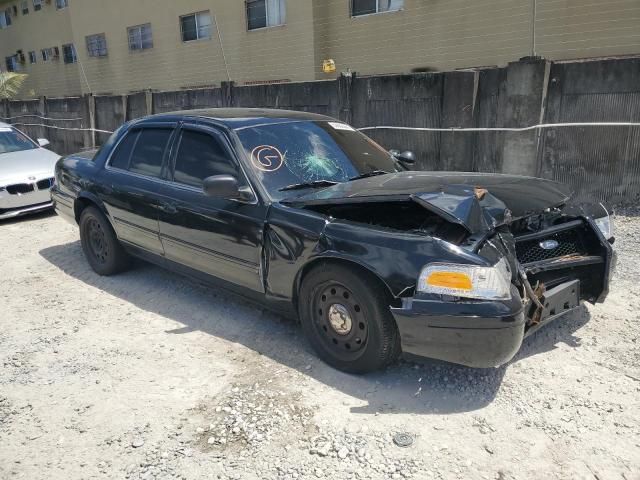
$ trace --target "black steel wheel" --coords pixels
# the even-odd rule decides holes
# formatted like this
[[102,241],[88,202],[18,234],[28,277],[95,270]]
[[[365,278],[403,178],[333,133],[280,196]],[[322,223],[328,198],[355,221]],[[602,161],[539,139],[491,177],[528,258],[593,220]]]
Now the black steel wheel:
[[365,316],[359,301],[350,289],[341,283],[329,281],[317,286],[314,290],[313,303],[316,307],[313,324],[317,334],[325,344],[326,348],[332,349],[336,357],[346,361],[355,359],[362,353],[367,343],[368,329],[368,320]]
[[87,224],[87,228],[89,239],[89,245],[90,253],[95,261],[103,265],[107,263],[109,255],[109,246],[106,240],[105,235],[106,235],[99,222],[93,217],[88,219]]
[[299,299],[299,311],[302,324],[309,341],[321,358],[334,367],[352,373],[363,373],[379,369],[396,359],[400,350],[397,328],[389,309],[388,296],[375,277],[338,264],[327,263],[315,268],[304,278]]
[[96,208],[92,206],[84,209],[80,218],[80,234],[83,251],[90,265],[95,272],[101,275],[111,275],[125,270],[129,265],[130,261],[129,257],[120,244],[111,226],[103,214]]

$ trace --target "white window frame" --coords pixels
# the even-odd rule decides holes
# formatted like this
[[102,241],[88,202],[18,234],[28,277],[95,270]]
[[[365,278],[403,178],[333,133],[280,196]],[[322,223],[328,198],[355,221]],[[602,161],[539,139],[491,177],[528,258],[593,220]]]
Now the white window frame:
[[[108,56],[108,48],[105,33],[100,33],[96,34],[87,35],[85,38],[88,56],[96,58],[103,58]],[[104,41],[104,54],[100,53],[103,52],[101,48],[91,49],[97,45],[96,40],[100,38]]]
[[59,10],[63,9],[68,7],[68,0],[55,0],[56,2],[56,9]]
[[34,12],[42,10],[43,2],[42,0],[33,0],[33,6]]
[[28,53],[30,64],[34,64],[37,63],[37,55],[36,51],[29,51]]
[[394,9],[384,10],[380,11],[380,4],[381,0],[376,0],[376,11],[374,12],[359,14],[354,14],[353,4],[354,0],[350,0],[351,2],[351,17],[354,18],[365,17],[365,16],[382,14],[396,12],[404,10],[404,0],[400,0],[403,4],[399,7]]
[[[205,10],[197,12],[179,16],[180,28],[180,36],[183,43],[196,42],[196,41],[209,40],[212,38],[213,16],[209,10]],[[196,38],[191,40],[185,40],[184,37],[183,24],[182,19],[187,18],[185,17],[195,16],[196,32]],[[209,37],[199,37],[199,31],[201,26],[199,23],[199,19],[202,14],[208,14],[210,22],[209,27]]]
[[[281,19],[280,23],[269,24],[269,5],[272,0],[245,0],[245,8],[247,31],[253,31],[260,30],[268,28],[278,27],[286,25],[287,4],[285,0],[276,0],[281,2],[281,11],[282,9]],[[258,1],[265,1],[265,14],[266,18],[264,27],[249,28],[249,7],[251,3],[254,3]]]
[[42,49],[41,50],[41,55],[43,60],[41,61],[46,62],[51,61],[53,54],[52,48],[44,48]]
[[[143,24],[127,27],[127,31],[128,47],[130,52],[136,52],[153,49],[153,43],[153,32],[151,22]],[[145,47],[143,41],[143,28],[149,27],[150,37],[150,46]],[[131,33],[137,31],[139,35],[139,42],[136,48],[131,48],[132,44],[132,38]]]

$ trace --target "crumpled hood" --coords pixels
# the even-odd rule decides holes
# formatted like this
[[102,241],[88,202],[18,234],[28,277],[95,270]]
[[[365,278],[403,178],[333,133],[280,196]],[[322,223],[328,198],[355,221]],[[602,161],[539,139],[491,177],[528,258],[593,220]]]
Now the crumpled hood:
[[566,186],[554,181],[531,177],[498,174],[454,172],[402,172],[377,176],[340,184],[320,190],[313,191],[301,196],[292,195],[281,202],[294,206],[321,205],[374,202],[411,199],[447,220],[461,225],[471,233],[481,232],[504,223],[562,205],[568,201],[571,196],[571,190]]
[[39,176],[44,175],[53,176],[55,164],[60,156],[44,148],[36,148],[34,149],[5,153],[0,154],[0,187],[8,184],[28,181],[28,176]]

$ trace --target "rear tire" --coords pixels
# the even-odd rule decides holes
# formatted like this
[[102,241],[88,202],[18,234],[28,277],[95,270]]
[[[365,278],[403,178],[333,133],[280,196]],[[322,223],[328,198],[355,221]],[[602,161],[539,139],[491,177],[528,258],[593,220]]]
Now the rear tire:
[[79,222],[81,243],[84,254],[88,262],[94,271],[100,275],[107,276],[122,272],[130,266],[130,257],[124,250],[117,238],[113,229],[103,213],[99,211],[96,207],[90,206],[82,211]]
[[383,368],[396,360],[401,352],[398,329],[389,309],[389,296],[377,278],[370,274],[364,274],[359,270],[332,263],[324,263],[315,268],[304,277],[299,296],[299,314],[304,332],[319,357],[334,368],[351,373],[366,373]]

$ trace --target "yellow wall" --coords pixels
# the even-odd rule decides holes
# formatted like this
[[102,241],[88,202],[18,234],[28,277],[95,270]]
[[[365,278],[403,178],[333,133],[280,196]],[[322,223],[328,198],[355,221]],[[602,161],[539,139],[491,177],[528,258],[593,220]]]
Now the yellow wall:
[[439,70],[467,67],[504,64],[527,54],[531,15],[530,0],[486,0],[482,1],[456,0],[405,0],[404,10],[350,18],[349,2],[342,0],[327,0],[316,4],[316,20],[323,31],[316,39],[321,57],[332,58],[336,61],[338,71],[352,70],[363,74],[408,72],[415,68],[427,68]]
[[[179,1],[137,0],[133,2],[105,2],[101,0],[75,0],[70,10],[75,42],[93,93],[125,93],[149,88],[167,90],[185,87],[218,85],[228,78],[223,57],[223,47],[231,79],[239,83],[255,80],[305,80],[313,76],[313,58],[303,58],[312,47],[313,34],[302,27],[311,14],[311,0],[289,1],[286,25],[247,32],[243,1],[183,0]],[[181,42],[179,16],[209,9],[219,25],[222,43],[213,27],[211,39]],[[153,49],[131,52],[128,48],[127,27],[146,23],[152,23]],[[85,36],[98,33],[106,33],[108,56],[102,58],[88,57]],[[296,42],[288,42],[291,36],[296,36]]]
[[[12,25],[0,31],[0,68],[5,71],[5,57],[15,54],[17,50],[22,49],[26,58],[22,73],[28,73],[29,77],[22,91],[22,97],[44,96],[58,96],[76,94],[80,93],[80,81],[77,64],[64,64],[62,57],[62,44],[73,43],[73,35],[67,9],[56,10],[55,1],[50,4],[43,3],[42,10],[35,12],[31,0],[29,0],[29,15],[22,15],[20,11],[17,17],[12,17]],[[42,48],[58,46],[60,50],[60,56],[58,60],[54,60],[44,63],[41,54]],[[28,55],[28,51],[35,51],[37,56],[37,64],[30,65]],[[20,2],[0,2],[0,9],[4,9],[15,4],[20,6]]]
[[[404,10],[352,18],[350,14],[350,0],[287,0],[286,25],[247,32],[244,0],[238,0],[69,0],[69,8],[56,10],[54,0],[35,13],[29,0],[30,15],[17,14],[10,27],[0,30],[0,59],[4,69],[4,58],[19,49],[38,52],[38,61],[35,65],[25,64],[25,70],[30,76],[22,96],[60,96],[92,92],[121,94],[145,89],[172,90],[191,87],[217,85],[228,78],[216,29],[211,39],[185,43],[180,40],[179,16],[209,9],[219,25],[230,77],[237,83],[284,80],[297,81],[332,78],[321,72],[322,59],[334,58],[338,72],[351,70],[364,74],[409,72],[414,69],[444,70],[477,66],[502,65],[532,53],[533,1],[526,0],[405,0]],[[537,0],[536,23],[536,53],[550,59],[563,59],[640,53],[640,0]],[[71,42],[75,44],[80,63],[66,66],[62,61],[42,63],[40,49]],[[126,27],[152,23],[154,48],[130,53]],[[97,33],[106,33],[108,55],[104,58],[88,58],[85,36]],[[0,0],[0,8],[21,4],[18,0]]]
[[597,1],[559,0],[539,0],[536,18],[536,51],[550,59],[567,59],[640,53],[640,0],[601,0]]

